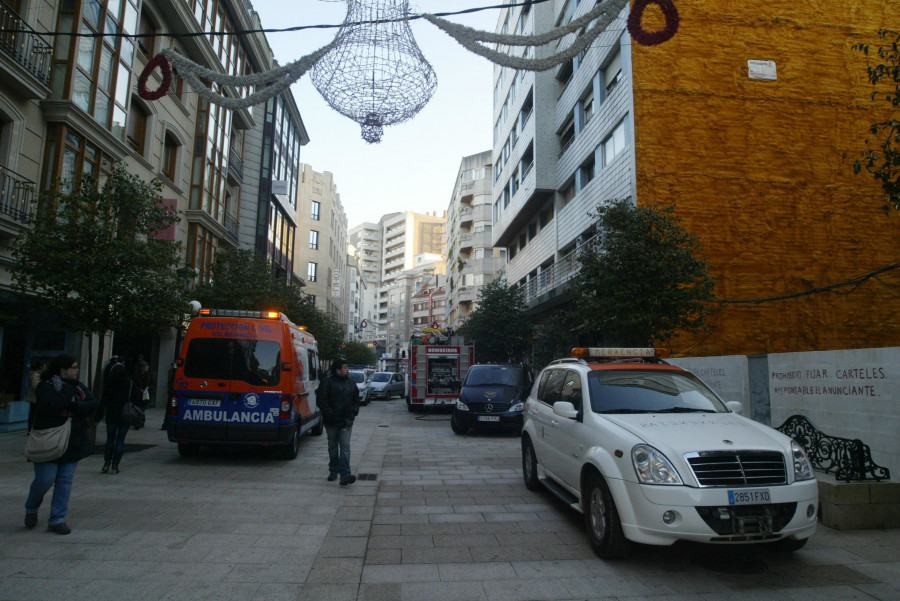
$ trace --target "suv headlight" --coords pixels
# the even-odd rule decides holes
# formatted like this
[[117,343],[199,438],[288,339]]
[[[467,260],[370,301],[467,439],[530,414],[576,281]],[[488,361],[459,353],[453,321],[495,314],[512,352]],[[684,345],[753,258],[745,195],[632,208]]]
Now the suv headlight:
[[456,404],[456,409],[460,411],[469,411],[468,405],[459,399],[457,399]]
[[522,412],[524,409],[524,403],[522,402],[517,402],[510,407],[509,412]]
[[682,480],[665,455],[650,445],[638,444],[632,450],[632,459],[639,482],[645,484],[668,485],[682,485]]
[[815,478],[811,464],[805,451],[798,443],[792,440],[791,443],[792,459],[794,474],[794,481],[810,480]]

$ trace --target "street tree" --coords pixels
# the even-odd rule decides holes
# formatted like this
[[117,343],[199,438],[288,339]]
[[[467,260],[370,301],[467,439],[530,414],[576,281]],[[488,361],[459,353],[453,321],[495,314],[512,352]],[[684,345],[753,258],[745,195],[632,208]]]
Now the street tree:
[[351,341],[344,346],[343,351],[343,356],[350,364],[359,365],[375,365],[376,360],[376,356],[375,352],[362,342],[356,341]]
[[313,296],[304,293],[301,286],[289,283],[283,274],[262,257],[251,250],[222,248],[218,252],[211,268],[212,277],[210,281],[200,284],[193,295],[203,306],[242,310],[262,311],[266,310],[283,312],[293,323],[306,328],[316,339],[320,356],[326,359],[335,359],[339,354],[339,346],[344,340],[343,330],[333,317],[316,308]]
[[683,229],[672,207],[637,207],[628,200],[617,200],[599,206],[592,215],[597,219],[596,228],[600,235],[582,247],[579,256],[581,268],[575,302],[582,335],[588,344],[627,346],[645,346],[663,342],[675,336],[678,331],[696,331],[702,329],[713,297],[714,280],[710,275],[697,238]]
[[869,56],[870,52],[877,56],[880,62],[867,67],[868,79],[876,87],[871,96],[872,102],[880,98],[890,106],[891,117],[883,121],[873,123],[868,130],[875,137],[865,140],[868,147],[862,154],[862,158],[853,162],[854,173],[859,173],[864,169],[879,182],[885,194],[885,203],[882,208],[889,213],[891,209],[900,211],[900,115],[897,110],[900,106],[900,31],[881,30],[878,35],[883,42],[876,44],[854,44],[853,49],[858,50]]
[[521,288],[507,286],[505,277],[500,277],[483,286],[479,295],[479,305],[468,317],[458,331],[467,341],[475,344],[476,359],[480,362],[506,362],[523,360],[529,349],[532,330],[529,319],[525,316],[525,304]]
[[[61,184],[40,198],[32,228],[22,232],[14,242],[11,275],[14,288],[22,293],[35,295],[38,305],[54,314],[65,325],[88,334],[99,334],[99,357],[104,356],[105,333],[120,329],[148,333],[174,326],[185,309],[188,270],[178,268],[181,244],[157,236],[180,220],[174,211],[162,203],[160,181],[145,182],[127,171],[123,165],[117,165],[102,186],[89,177]],[[102,361],[97,360],[93,382],[95,390],[101,386]]]

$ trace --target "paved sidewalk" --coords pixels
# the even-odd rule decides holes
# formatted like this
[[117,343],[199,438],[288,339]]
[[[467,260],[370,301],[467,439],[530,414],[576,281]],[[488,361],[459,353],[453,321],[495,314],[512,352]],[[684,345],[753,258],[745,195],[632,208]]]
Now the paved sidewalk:
[[[49,492],[35,530],[23,528],[24,501],[33,471],[22,455],[25,433],[0,435],[0,601],[264,600],[269,601],[505,601],[550,600],[756,601],[900,600],[900,531],[835,531],[822,527],[805,549],[792,555],[756,550],[680,545],[669,548],[640,547],[628,560],[602,561],[592,554],[579,516],[544,492],[530,493],[521,481],[518,437],[500,434],[453,435],[445,415],[410,415],[403,401],[374,402],[362,408],[352,436],[353,469],[364,478],[349,487],[327,481],[326,437],[304,437],[298,459],[289,462],[254,451],[204,451],[198,458],[183,460],[160,429],[161,410],[149,410],[148,427],[128,434],[129,447],[118,475],[100,474],[101,456],[93,456],[78,464],[67,521],[74,531],[66,537],[46,532]],[[106,439],[102,423],[98,442]]]

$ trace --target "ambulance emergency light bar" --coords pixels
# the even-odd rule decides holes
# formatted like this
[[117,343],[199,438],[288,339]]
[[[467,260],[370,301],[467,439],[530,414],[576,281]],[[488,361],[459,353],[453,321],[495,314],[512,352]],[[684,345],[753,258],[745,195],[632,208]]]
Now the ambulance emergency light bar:
[[228,317],[247,318],[266,319],[279,320],[282,316],[281,312],[273,311],[258,311],[242,310],[212,309],[204,308],[199,310],[199,315],[203,317]]
[[578,358],[626,358],[649,357],[669,357],[669,353],[667,349],[661,348],[629,348],[607,347],[579,347],[572,349],[572,356]]

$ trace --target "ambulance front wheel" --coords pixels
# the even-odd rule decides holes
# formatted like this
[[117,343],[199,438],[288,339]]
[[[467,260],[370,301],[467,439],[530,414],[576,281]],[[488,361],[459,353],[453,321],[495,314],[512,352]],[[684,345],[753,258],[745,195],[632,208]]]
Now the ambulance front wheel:
[[188,443],[184,442],[178,442],[178,451],[180,456],[187,458],[194,457],[198,455],[200,446],[197,444]]

